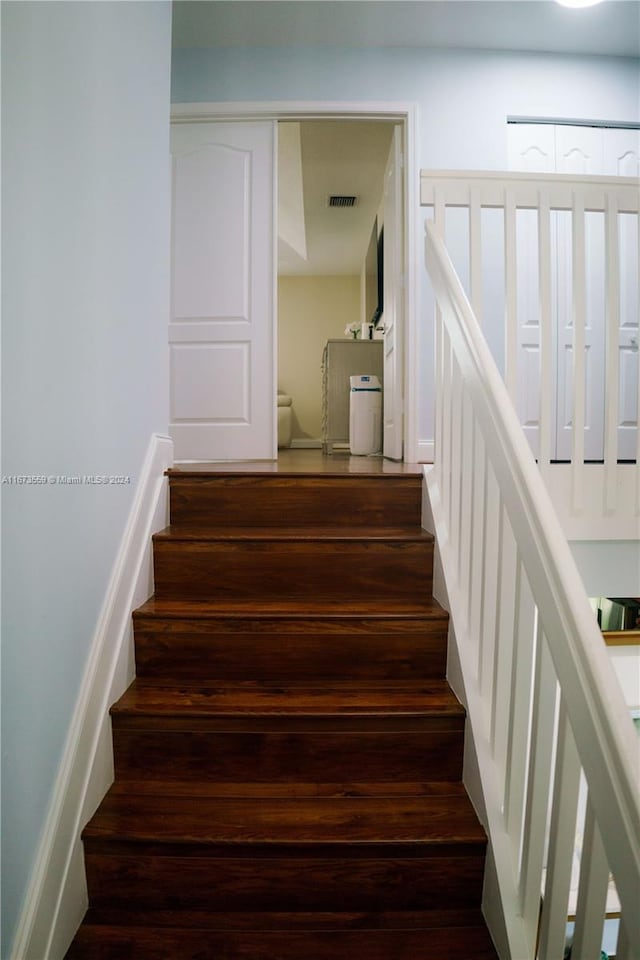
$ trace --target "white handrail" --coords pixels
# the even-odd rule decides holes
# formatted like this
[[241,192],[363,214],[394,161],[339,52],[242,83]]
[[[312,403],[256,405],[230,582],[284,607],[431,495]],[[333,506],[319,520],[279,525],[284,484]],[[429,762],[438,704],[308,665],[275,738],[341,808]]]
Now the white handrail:
[[[510,849],[510,858],[495,857],[504,901],[513,884],[512,946],[534,957],[538,935],[538,901],[543,878],[531,874],[531,864],[542,864],[542,850],[532,850],[533,841],[544,846],[549,832],[540,822],[540,789],[548,791],[553,757],[568,756],[574,748],[587,784],[589,807],[618,891],[629,957],[640,956],[640,823],[638,742],[577,570],[505,386],[434,222],[426,221],[426,260],[440,312],[437,382],[442,385],[436,420],[436,464],[427,477],[455,633],[468,639],[459,649],[473,737],[486,743],[493,765],[483,776],[490,840],[497,848]],[[539,957],[552,958],[560,936],[557,889],[568,897],[561,843],[547,874]],[[564,782],[566,771],[557,767],[550,820],[551,837],[563,838],[577,805],[574,778]],[[539,728],[541,702],[555,703],[557,685],[560,718],[552,739]],[[487,501],[497,497],[498,530],[487,530]],[[482,616],[471,619],[468,593],[482,591]],[[471,501],[471,533],[455,526],[458,517],[468,515],[466,499]],[[513,810],[508,800],[527,795],[524,810]],[[532,682],[522,672],[521,663],[536,663]],[[586,902],[595,902],[586,873],[580,889],[587,889]],[[542,682],[545,661],[551,663],[551,681]],[[565,739],[557,742],[564,715],[568,721]],[[482,626],[491,623],[490,603],[499,607],[488,631]],[[485,529],[481,549],[472,539]],[[524,917],[530,927],[517,930]],[[487,670],[493,671],[493,682],[487,683]],[[566,924],[566,905],[559,910]]]

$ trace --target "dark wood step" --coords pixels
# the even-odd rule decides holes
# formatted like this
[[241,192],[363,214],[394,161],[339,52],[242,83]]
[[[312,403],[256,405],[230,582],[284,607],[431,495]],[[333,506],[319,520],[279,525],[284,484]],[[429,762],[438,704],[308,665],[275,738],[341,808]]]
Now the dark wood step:
[[305,782],[287,781],[276,783],[189,780],[155,781],[147,778],[143,780],[116,780],[110,788],[112,796],[118,794],[129,796],[139,795],[187,797],[266,799],[322,798],[326,799],[355,798],[375,798],[466,797],[466,791],[461,781],[379,781]]
[[464,710],[445,680],[418,681],[348,680],[319,683],[315,681],[299,681],[283,685],[254,681],[183,687],[167,678],[164,683],[135,680],[111,710],[114,725],[142,729],[161,727],[166,730],[200,729],[200,721],[207,721],[207,729],[228,729],[228,725],[238,723],[252,729],[279,719],[296,730],[307,721],[312,729],[323,728],[327,720],[349,728],[368,729],[389,722],[393,727],[394,719],[411,727],[420,721],[427,727],[441,719],[446,729],[451,719],[464,722]]
[[196,688],[135,682],[112,710],[115,775],[121,779],[157,779],[280,782],[312,779],[318,782],[336,782],[348,771],[351,780],[409,781],[416,770],[422,770],[430,780],[455,780],[461,776],[465,712],[444,680],[400,684],[395,682],[335,682],[321,686],[310,682],[282,687],[252,682]]
[[298,928],[276,930],[238,931],[137,926],[84,925],[66,960],[122,960],[125,956],[137,960],[257,960],[343,960],[470,960],[497,960],[497,956],[484,925],[480,923],[474,926],[341,930],[326,929],[302,931]]
[[458,793],[417,797],[313,797],[281,798],[259,797],[146,796],[110,791],[82,835],[90,849],[149,852],[161,850],[168,856],[170,847],[184,855],[205,853],[241,857],[246,853],[273,858],[294,847],[302,849],[305,856],[357,855],[424,857],[438,857],[456,845],[470,849],[484,849],[485,834],[467,797]]
[[307,602],[273,606],[256,611],[254,603],[234,611],[213,605],[189,604],[153,599],[134,614],[136,668],[138,677],[152,680],[170,676],[177,681],[238,680],[250,679],[285,682],[301,679],[399,679],[441,678],[445,675],[448,614],[438,606],[425,604],[421,607],[383,604],[376,610],[372,603],[319,605]]
[[421,517],[422,477],[418,475],[362,476],[358,475],[314,476],[271,474],[252,474],[185,475],[171,473],[170,478],[170,513],[172,525],[199,525],[204,527],[241,526],[275,526],[283,523],[290,527],[316,525],[409,526],[419,526]]
[[110,792],[84,833],[85,855],[91,903],[96,907],[166,910],[356,910],[445,909],[479,906],[486,839],[466,797],[306,799],[265,799],[129,796]]
[[433,538],[424,531],[373,529],[368,533],[351,529],[260,530],[206,531],[170,527],[153,537],[155,594],[160,599],[180,598],[234,600],[286,599],[313,596],[318,600],[337,600],[362,599],[368,595],[398,600],[431,595]]

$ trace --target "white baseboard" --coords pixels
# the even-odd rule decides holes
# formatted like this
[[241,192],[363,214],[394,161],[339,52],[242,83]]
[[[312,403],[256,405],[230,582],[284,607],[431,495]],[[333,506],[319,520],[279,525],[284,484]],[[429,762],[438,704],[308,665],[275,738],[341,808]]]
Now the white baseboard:
[[67,739],[10,955],[11,960],[62,960],[87,906],[86,883],[80,833],[114,779],[109,707],[126,689],[134,675],[131,612],[153,592],[151,534],[167,524],[168,504],[165,470],[173,464],[173,444],[171,438],[154,435],[149,445],[127,524],[114,565],[101,613],[99,617],[72,722]]

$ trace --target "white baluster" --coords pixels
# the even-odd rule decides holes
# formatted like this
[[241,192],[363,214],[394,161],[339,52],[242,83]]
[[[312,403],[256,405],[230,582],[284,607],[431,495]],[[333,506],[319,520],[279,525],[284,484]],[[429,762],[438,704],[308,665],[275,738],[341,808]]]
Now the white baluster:
[[515,405],[517,401],[518,336],[517,285],[517,259],[516,255],[517,245],[516,208],[513,190],[507,186],[505,191],[504,208],[505,278],[505,382],[512,401]]
[[474,445],[473,412],[469,395],[467,390],[463,390],[461,412],[462,419],[461,442],[461,503],[459,536],[460,574],[460,581],[463,594],[467,599],[467,622],[469,622],[471,597],[471,579],[473,524],[473,487],[476,481],[476,466],[474,462]]
[[583,509],[584,497],[585,401],[585,334],[586,312],[586,254],[584,196],[575,190],[573,198],[572,233],[573,317],[573,404],[572,463],[572,507],[574,512],[579,512]]
[[450,527],[451,533],[450,542],[456,553],[456,573],[458,582],[460,582],[460,526],[461,522],[462,476],[462,378],[457,359],[453,354],[452,359],[451,433],[451,518]]
[[[632,956],[626,925],[626,918],[623,914],[620,919],[616,949],[615,960],[638,960]],[[638,922],[638,915],[632,917],[630,922],[637,926]]]
[[614,511],[616,504],[618,431],[619,382],[619,314],[620,310],[618,210],[616,196],[607,192],[605,215],[606,296],[606,369],[604,458],[605,462],[605,510]]
[[473,483],[472,523],[472,538],[470,555],[469,622],[474,625],[474,631],[478,639],[478,674],[481,670],[482,644],[484,636],[484,589],[486,574],[486,520],[487,502],[486,479],[486,451],[481,431],[474,416],[472,463]]
[[483,299],[482,254],[480,190],[473,187],[470,192],[469,213],[469,232],[470,284],[471,304],[478,322],[482,327]]
[[609,876],[609,870],[600,832],[590,801],[588,798],[585,820],[574,937],[572,954],[577,958],[588,960],[600,960],[604,918],[606,910],[606,901]]
[[505,820],[507,828],[517,846],[516,867],[519,857],[521,830],[523,822],[526,775],[529,747],[529,725],[531,710],[531,683],[536,625],[536,611],[529,583],[520,558],[518,556],[516,579],[516,601],[511,682],[511,699],[509,721],[510,740],[507,756],[505,801]]
[[501,560],[501,504],[498,485],[490,462],[487,456],[485,470],[485,533],[483,539],[484,584],[482,632],[479,666],[478,684],[487,710],[485,721],[489,724],[491,719],[488,706],[493,700],[493,673],[495,658]]
[[573,735],[568,722],[564,705],[561,701],[559,714],[556,757],[547,871],[541,920],[539,955],[539,960],[559,960],[563,955],[567,918],[572,864],[575,842],[577,803],[580,774],[580,766]]
[[547,641],[539,622],[538,628],[534,674],[534,693],[532,717],[532,732],[524,826],[520,892],[522,911],[529,939],[532,955],[537,937],[546,832],[547,828],[553,745],[553,736],[557,709],[558,689]]
[[553,345],[551,303],[551,236],[549,196],[547,192],[540,190],[539,194],[538,227],[539,279],[540,328],[540,395],[538,463],[543,477],[548,481],[549,463],[552,457],[551,444],[552,406],[553,393],[552,372],[552,349]]
[[[505,773],[509,738],[509,720],[511,696],[511,679],[512,671],[517,559],[517,550],[509,520],[503,505],[501,525],[501,541],[498,545],[501,560],[498,578],[497,641],[494,662],[493,688],[494,692],[491,726],[491,740],[498,770]],[[505,782],[499,785],[504,799]]]

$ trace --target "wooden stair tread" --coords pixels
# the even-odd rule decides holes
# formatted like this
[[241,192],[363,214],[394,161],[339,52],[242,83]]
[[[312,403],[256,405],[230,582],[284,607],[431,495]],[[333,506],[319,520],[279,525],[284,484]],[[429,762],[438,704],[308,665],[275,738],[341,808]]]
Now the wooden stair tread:
[[450,797],[466,796],[466,791],[461,781],[371,781],[336,783],[328,782],[302,782],[290,781],[269,783],[248,781],[242,782],[193,780],[189,781],[156,781],[148,779],[116,780],[110,788],[112,794],[135,795],[150,795],[225,798],[293,799],[298,798],[319,798],[332,799],[366,797],[370,798],[421,797],[427,796]]
[[208,476],[213,477],[247,476],[262,477],[270,475],[295,478],[303,476],[311,476],[321,478],[332,476],[346,480],[366,476],[378,478],[387,476],[396,477],[422,477],[423,465],[389,461],[343,461],[336,458],[323,463],[322,473],[315,466],[298,470],[279,469],[278,463],[273,461],[201,462],[173,466],[164,472],[171,479]]
[[67,960],[121,960],[124,956],[138,960],[302,960],[353,960],[357,957],[370,960],[497,960],[497,955],[484,924],[471,927],[448,927],[407,930],[302,930],[232,931],[188,930],[180,928],[82,926],[76,941],[67,955]]
[[203,686],[192,686],[142,682],[137,679],[111,709],[112,716],[140,715],[193,717],[248,714],[253,715],[287,714],[299,717],[304,716],[394,715],[443,716],[465,717],[464,710],[446,682],[441,680],[405,682],[334,681],[321,684],[305,683],[271,684],[251,681]]
[[473,927],[484,922],[479,908],[459,908],[428,910],[403,910],[374,912],[336,911],[241,911],[219,912],[210,911],[122,909],[101,907],[89,909],[85,919],[87,925],[110,926],[114,925],[166,927],[211,930],[265,931],[270,930],[386,930],[430,930],[452,926]]
[[396,598],[389,600],[374,597],[350,600],[318,600],[313,598],[269,599],[260,599],[259,603],[249,599],[230,599],[210,600],[159,598],[152,596],[133,612],[134,620],[145,617],[175,619],[190,619],[249,618],[256,621],[277,617],[283,619],[307,619],[311,618],[334,619],[342,618],[356,620],[363,618],[388,620],[424,618],[448,621],[448,613],[431,596],[417,597],[412,599]]
[[342,525],[261,527],[257,526],[243,527],[239,526],[227,527],[192,526],[185,524],[172,524],[152,535],[155,542],[177,542],[181,541],[214,542],[220,541],[227,542],[285,542],[328,541],[332,542],[349,541],[420,542],[433,543],[433,535],[418,526],[397,527],[349,526]]
[[364,846],[378,855],[388,855],[389,847],[398,856],[398,848],[411,847],[426,856],[429,849],[453,844],[484,845],[486,838],[468,798],[463,796],[410,798],[297,798],[293,799],[148,796],[109,793],[84,831],[84,841],[123,841],[129,844],[176,844],[199,847],[232,848],[237,846],[266,849],[277,853],[278,848],[293,845],[300,849],[322,851],[324,847],[350,849]]
[[308,960],[390,960],[497,960],[497,956],[483,922],[471,927],[448,927],[413,929],[305,930],[228,931],[175,928],[83,926],[76,942],[67,955],[68,960],[121,960],[124,956],[139,960],[300,960],[303,956]]

